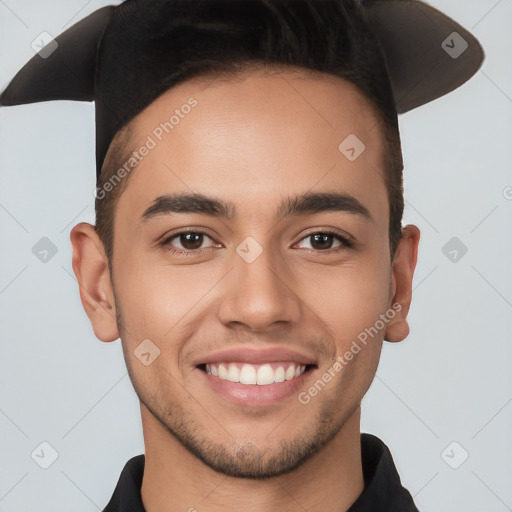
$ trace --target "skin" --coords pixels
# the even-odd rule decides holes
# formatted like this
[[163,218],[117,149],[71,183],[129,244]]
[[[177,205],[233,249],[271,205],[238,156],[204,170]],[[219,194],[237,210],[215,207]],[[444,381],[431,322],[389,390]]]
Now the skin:
[[[316,79],[299,70],[269,74],[254,69],[240,78],[210,83],[188,81],[166,92],[134,119],[133,149],[139,147],[150,133],[193,95],[199,103],[136,167],[118,201],[114,225],[113,276],[109,272],[104,248],[92,225],[82,222],[72,229],[73,267],[79,283],[82,303],[97,337],[106,343],[121,338],[130,378],[140,400],[146,459],[142,496],[146,511],[190,510],[263,512],[268,510],[337,512],[348,509],[364,489],[360,450],[360,403],[375,375],[383,341],[400,342],[410,333],[407,321],[420,233],[415,225],[406,226],[394,259],[390,262],[388,240],[389,207],[382,169],[383,138],[370,102],[351,83],[326,74]],[[313,356],[318,362],[304,389],[315,383],[359,335],[396,302],[403,307],[306,406],[298,402],[296,393],[271,406],[252,408],[231,404],[200,379],[192,360],[225,347],[288,347]],[[237,217],[232,221],[198,213],[165,214],[142,224],[140,217],[158,195],[181,191],[201,193],[236,203]],[[287,217],[276,223],[273,218],[281,199],[306,192],[349,192],[371,212],[372,222],[347,211],[325,212]],[[200,228],[208,233],[195,255],[172,254],[156,242],[189,227]],[[311,235],[321,232],[324,227],[352,237],[356,246],[348,249],[334,237],[330,247],[315,245]],[[133,354],[143,339],[151,339],[162,351],[152,364],[145,367]],[[367,146],[357,160],[349,161],[337,147],[352,132]],[[237,246],[249,235],[258,241],[263,252],[250,264],[236,253]],[[182,252],[193,245],[178,236],[167,244]]]

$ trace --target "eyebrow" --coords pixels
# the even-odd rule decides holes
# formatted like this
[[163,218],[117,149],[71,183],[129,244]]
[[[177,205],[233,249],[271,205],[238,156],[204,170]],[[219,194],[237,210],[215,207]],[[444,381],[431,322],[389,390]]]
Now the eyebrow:
[[[147,208],[141,216],[141,222],[146,222],[158,216],[174,213],[198,213],[230,220],[236,219],[237,207],[233,202],[221,200],[198,193],[173,193],[160,196],[154,199],[152,205]],[[288,216],[311,214],[332,211],[340,211],[358,215],[365,220],[374,222],[369,210],[358,200],[354,196],[344,193],[317,193],[310,192],[286,198],[281,203],[274,216],[274,222],[278,222]]]

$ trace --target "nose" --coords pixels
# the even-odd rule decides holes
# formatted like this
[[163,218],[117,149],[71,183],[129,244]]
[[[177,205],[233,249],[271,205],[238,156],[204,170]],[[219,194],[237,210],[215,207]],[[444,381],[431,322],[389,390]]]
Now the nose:
[[237,253],[233,255],[233,268],[224,281],[223,297],[219,309],[219,320],[228,327],[241,327],[251,331],[267,331],[277,325],[288,324],[298,324],[303,311],[302,302],[296,291],[298,287],[291,271],[282,256],[264,247],[262,252],[254,261],[246,260]]

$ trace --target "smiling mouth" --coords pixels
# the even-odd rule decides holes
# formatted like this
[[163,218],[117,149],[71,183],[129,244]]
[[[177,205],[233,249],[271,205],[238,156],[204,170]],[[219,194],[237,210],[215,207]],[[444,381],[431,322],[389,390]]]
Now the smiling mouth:
[[284,362],[272,362],[261,364],[253,364],[242,362],[209,363],[197,365],[197,368],[212,376],[222,380],[248,385],[253,385],[264,386],[296,379],[317,366],[314,364],[300,364],[292,362]]

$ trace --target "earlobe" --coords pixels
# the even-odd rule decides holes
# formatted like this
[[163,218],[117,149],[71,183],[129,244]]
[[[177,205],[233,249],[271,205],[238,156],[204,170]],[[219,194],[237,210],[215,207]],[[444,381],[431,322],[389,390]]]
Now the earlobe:
[[397,248],[392,265],[391,301],[389,307],[397,311],[396,315],[387,325],[384,339],[391,342],[397,342],[401,341],[407,337],[409,333],[409,326],[407,321],[407,317],[412,299],[412,284],[415,267],[416,267],[420,233],[419,229],[413,225],[406,225],[402,231],[402,237]]
[[79,285],[79,291],[82,304],[91,324],[96,337],[102,341],[107,342],[119,339],[119,333],[116,318],[115,302],[108,265],[108,260],[102,242],[93,226],[87,223],[80,223],[71,229],[70,238],[73,249],[72,266]]

